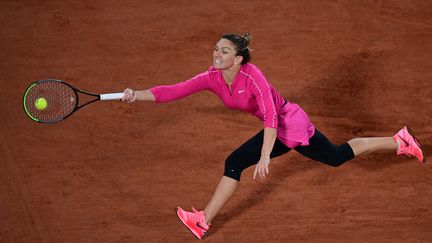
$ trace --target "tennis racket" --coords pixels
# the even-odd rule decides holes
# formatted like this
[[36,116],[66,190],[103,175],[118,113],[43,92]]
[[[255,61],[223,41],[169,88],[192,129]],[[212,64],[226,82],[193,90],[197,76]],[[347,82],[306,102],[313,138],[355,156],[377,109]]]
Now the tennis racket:
[[[47,79],[45,80],[40,80],[33,83],[25,90],[23,97],[23,101],[24,111],[31,120],[42,123],[55,123],[64,120],[83,107],[100,100],[117,100],[123,98],[123,93],[118,93],[96,94],[88,92],[78,89],[67,83],[61,80],[51,79]],[[86,103],[80,104],[80,97],[79,93],[93,98]]]

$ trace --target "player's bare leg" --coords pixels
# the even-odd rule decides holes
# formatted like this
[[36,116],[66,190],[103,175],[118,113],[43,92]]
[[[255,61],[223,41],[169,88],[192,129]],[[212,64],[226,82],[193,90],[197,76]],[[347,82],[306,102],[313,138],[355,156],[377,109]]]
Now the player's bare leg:
[[207,224],[209,224],[212,220],[231,197],[233,195],[237,188],[239,182],[238,181],[226,176],[223,176],[220,181],[211,200],[208,204],[204,211],[205,216]]
[[380,150],[395,150],[399,147],[398,146],[397,142],[391,137],[368,137],[364,138],[357,138],[351,139],[348,143],[351,147],[353,150],[354,154],[356,157],[362,155],[374,152]]

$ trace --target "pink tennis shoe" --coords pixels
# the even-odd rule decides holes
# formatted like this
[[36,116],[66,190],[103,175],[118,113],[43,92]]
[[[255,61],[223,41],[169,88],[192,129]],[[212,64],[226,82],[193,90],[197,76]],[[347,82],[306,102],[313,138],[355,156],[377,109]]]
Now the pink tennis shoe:
[[208,230],[209,226],[205,221],[204,211],[197,211],[196,209],[192,208],[193,212],[189,212],[185,211],[179,207],[177,207],[177,214],[180,219],[185,226],[199,239],[203,239],[202,238]]
[[418,160],[422,162],[426,162],[426,159],[424,158],[420,143],[419,142],[415,137],[409,127],[408,129],[406,126],[393,136],[393,138],[398,144],[397,154],[404,154],[409,156],[413,156],[417,157]]

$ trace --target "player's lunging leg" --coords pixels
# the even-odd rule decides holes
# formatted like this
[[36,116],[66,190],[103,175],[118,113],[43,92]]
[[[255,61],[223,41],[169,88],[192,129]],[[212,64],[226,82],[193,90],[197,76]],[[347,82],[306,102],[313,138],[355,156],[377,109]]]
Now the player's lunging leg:
[[410,156],[415,156],[418,160],[422,162],[426,162],[424,157],[422,151],[420,144],[411,131],[408,127],[404,127],[397,133],[392,137],[382,137],[360,138],[356,138],[349,141],[348,142],[352,149],[356,157],[360,155],[366,154],[380,150],[397,150],[397,154],[404,154]]
[[180,219],[191,232],[199,239],[203,237],[208,230],[212,219],[215,217],[220,210],[232,196],[236,190],[239,181],[233,179],[226,176],[223,176],[218,185],[214,194],[212,198],[207,206],[204,211],[199,211],[193,208],[192,212],[188,212],[179,207],[177,209],[177,213]]
[[223,176],[220,181],[211,200],[210,201],[204,211],[206,222],[208,224],[210,224],[212,220],[217,214],[234,193],[236,190],[239,183],[239,181],[238,181],[226,176]]
[[351,147],[356,157],[362,155],[374,152],[380,150],[396,150],[397,148],[397,144],[392,137],[365,137],[363,138],[355,138],[348,141],[348,143]]

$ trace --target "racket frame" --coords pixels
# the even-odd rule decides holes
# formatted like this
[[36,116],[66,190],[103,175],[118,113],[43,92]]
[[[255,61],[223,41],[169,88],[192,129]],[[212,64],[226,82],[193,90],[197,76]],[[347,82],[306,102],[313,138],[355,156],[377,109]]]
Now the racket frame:
[[[29,85],[29,86],[24,93],[23,98],[23,104],[24,110],[28,117],[32,119],[34,121],[41,123],[54,123],[59,122],[64,120],[80,109],[88,105],[97,101],[101,100],[101,95],[107,95],[110,97],[103,100],[111,100],[120,99],[122,95],[122,93],[103,94],[97,94],[86,91],[76,88],[73,86],[62,80],[56,79],[43,79],[45,80],[40,80],[36,81]],[[61,119],[60,120],[52,121],[42,121],[32,116],[28,110],[27,109],[26,98],[29,91],[36,85],[45,82],[57,82],[67,86],[72,89],[75,94],[76,102],[75,106],[72,111]],[[94,99],[87,102],[81,105],[80,104],[80,100],[78,92],[86,95],[95,97]]]

